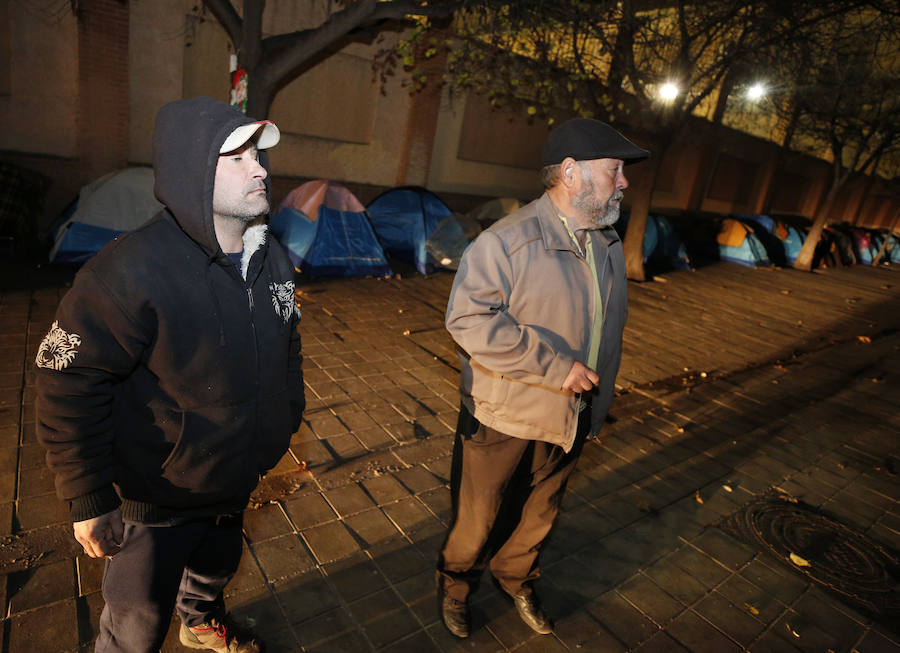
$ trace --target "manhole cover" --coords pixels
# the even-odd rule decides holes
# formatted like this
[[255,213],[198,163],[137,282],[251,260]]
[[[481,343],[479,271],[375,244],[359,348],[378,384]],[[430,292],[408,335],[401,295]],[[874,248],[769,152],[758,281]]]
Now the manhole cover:
[[875,543],[864,535],[821,513],[804,503],[779,493],[768,493],[752,501],[742,509],[724,520],[720,527],[761,550],[767,551],[817,583],[837,594],[871,616],[896,624],[900,611],[900,561],[896,553]]

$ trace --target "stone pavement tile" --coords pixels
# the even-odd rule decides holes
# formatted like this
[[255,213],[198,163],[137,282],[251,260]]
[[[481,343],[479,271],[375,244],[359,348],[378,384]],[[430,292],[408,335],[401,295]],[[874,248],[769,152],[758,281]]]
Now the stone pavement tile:
[[785,604],[791,604],[808,589],[809,584],[803,576],[792,571],[771,558],[757,557],[740,571],[741,576]]
[[666,559],[682,569],[692,577],[710,588],[716,587],[732,573],[706,554],[689,545],[686,545],[675,551]]
[[514,649],[529,640],[540,636],[522,621],[513,605],[512,601],[506,594],[494,593],[474,605],[472,609],[473,615],[473,623],[482,623],[506,649]]
[[855,619],[851,614],[852,610],[841,609],[842,605],[816,588],[811,588],[806,594],[793,604],[792,608],[803,619],[814,624],[819,628],[833,637],[838,644],[836,650],[849,648],[860,638],[867,628],[867,620],[857,614]]
[[425,630],[418,630],[411,635],[378,650],[385,653],[440,653],[441,650]]
[[370,450],[375,450],[380,449],[396,442],[391,435],[379,426],[378,426],[358,430],[354,430],[354,434],[360,442]]
[[874,630],[869,630],[863,637],[859,643],[854,647],[854,651],[858,653],[896,653],[900,652],[900,644],[896,638],[890,639],[884,635]]
[[0,446],[7,447],[16,447],[19,443],[19,430],[17,419],[14,423],[7,424],[0,423]]
[[275,584],[272,589],[285,616],[291,625],[297,625],[313,617],[339,607],[340,603],[339,596],[319,570],[315,569]]
[[671,556],[667,556],[650,567],[644,570],[645,575],[672,597],[686,605],[690,605],[708,593],[709,589],[671,561]]
[[391,586],[349,603],[347,607],[352,618],[359,624],[364,624],[381,617],[388,613],[392,613],[403,607],[403,602]]
[[368,509],[374,507],[374,503],[358,484],[354,483],[349,484],[329,490],[325,494],[326,499],[342,518]]
[[4,537],[12,534],[13,530],[13,517],[15,504],[12,501],[0,503],[0,537]]
[[436,561],[439,555],[447,536],[447,530],[442,525],[439,530],[432,531],[428,529],[412,534],[413,542],[417,549],[423,556],[427,560]]
[[434,489],[423,492],[417,496],[425,504],[438,519],[447,524],[452,516],[452,503],[449,489],[443,486]]
[[23,445],[19,450],[19,462],[20,470],[29,469],[46,466],[45,459],[45,450],[39,444]]
[[553,564],[544,566],[542,574],[561,591],[569,593],[579,602],[588,602],[612,588],[612,584],[596,576],[589,567],[585,566],[582,559],[568,556]]
[[703,551],[724,566],[734,569],[741,567],[752,559],[757,554],[753,549],[725,533],[717,528],[710,528],[691,541],[694,546]]
[[822,629],[820,624],[811,622],[792,610],[788,610],[772,627],[771,631],[792,646],[804,651],[849,650],[849,646],[842,647],[839,640]]
[[629,649],[633,649],[648,639],[660,629],[656,624],[615,591],[612,591],[585,605],[585,611],[598,621]]
[[787,479],[776,486],[779,492],[800,500],[807,504],[816,508],[820,507],[829,500],[829,496],[821,494],[796,481],[795,479]]
[[695,507],[686,502],[680,502],[667,506],[648,518],[656,524],[659,529],[676,534],[683,539],[690,539],[701,533],[705,526],[694,519]]
[[16,484],[17,476],[15,468],[11,469],[0,469],[0,501],[13,501],[16,497]]
[[485,626],[479,615],[479,620],[472,623],[472,631],[468,639],[459,639],[450,634],[441,623],[436,623],[425,630],[443,653],[461,653],[469,651],[475,651],[489,653],[500,653],[506,650]]
[[768,630],[748,649],[752,653],[799,653],[801,649],[794,646],[772,630]]
[[274,538],[260,543],[250,545],[268,581],[274,583],[308,570],[315,566],[315,561],[297,535],[292,534]]
[[366,548],[373,546],[381,542],[395,539],[401,535],[394,524],[384,514],[380,509],[374,508],[349,516],[342,521],[345,525],[362,544]]
[[289,498],[283,502],[284,510],[288,514],[297,530],[302,530],[335,520],[338,516],[330,505],[320,493],[315,492]]
[[[883,546],[887,546],[896,550],[900,548],[900,532],[894,527],[889,527],[885,519],[885,515],[880,520],[865,531],[865,535]],[[887,515],[890,520],[896,519],[893,516]]]
[[[851,496],[867,504],[880,509],[883,511],[895,508],[897,504],[897,496],[888,496],[880,492],[874,490],[861,483],[851,482],[845,489],[843,493]],[[836,500],[839,495],[835,495]]]
[[869,528],[880,518],[883,513],[880,509],[852,499],[847,499],[847,495],[841,497],[839,493],[821,505],[821,509],[834,519],[857,531],[864,532]]
[[[385,613],[363,624],[362,629],[368,638],[376,648],[380,649],[397,640],[405,637],[421,629],[419,622],[410,610],[406,606],[402,606],[391,612]],[[404,650],[398,648],[394,650]]]
[[723,653],[742,651],[741,647],[694,612],[689,610],[680,615],[670,624],[666,628],[666,632],[694,653]]
[[246,537],[252,542],[258,542],[278,536],[292,533],[293,529],[280,506],[272,504],[262,506],[255,510],[245,510],[243,518],[243,530]]
[[394,472],[394,476],[406,489],[415,494],[443,486],[440,479],[420,465]]
[[384,475],[368,479],[361,483],[367,492],[378,505],[383,505],[409,496],[409,491],[405,488],[391,475]]
[[77,595],[82,596],[101,591],[102,584],[102,580],[105,569],[105,559],[101,558],[92,558],[86,555],[80,554],[75,557],[78,584]]
[[434,561],[428,559],[414,546],[401,537],[395,539],[381,541],[370,547],[369,552],[378,568],[390,582],[395,583],[415,575],[427,569],[433,569]]
[[665,632],[659,632],[639,647],[633,650],[640,653],[688,653],[688,649],[685,648]]
[[451,456],[448,455],[443,457],[428,461],[428,462],[423,465],[433,474],[441,480],[444,484],[449,486],[451,473]]
[[610,494],[591,502],[601,512],[615,521],[616,525],[623,526],[628,525],[643,517],[646,513],[642,509],[636,489],[629,487],[612,494]]
[[625,653],[627,649],[623,643],[617,639],[601,624],[585,612],[580,611],[554,623],[554,634],[569,650],[600,651],[604,653]]
[[367,453],[368,449],[353,435],[348,433],[343,435],[331,436],[327,439],[328,446],[333,452],[336,457],[343,460],[351,460]]
[[320,564],[339,559],[360,550],[360,545],[356,538],[350,533],[341,521],[324,524],[303,530],[302,535]]
[[290,450],[298,460],[305,462],[308,467],[313,469],[325,464],[330,464],[334,462],[334,457],[328,447],[321,440],[314,440],[295,443],[291,444]]
[[21,614],[11,615],[8,624],[8,637],[9,651],[33,652],[66,651],[73,651],[77,649],[79,638],[77,628],[73,627],[77,623],[77,611],[75,598],[70,599]]
[[345,602],[350,602],[382,590],[388,586],[388,582],[368,556],[363,551],[337,561],[324,565],[323,569],[332,585]]
[[753,584],[740,575],[731,576],[717,588],[718,592],[738,608],[765,624],[770,624],[782,615],[787,607],[768,592]]
[[294,629],[301,644],[307,648],[313,647],[337,636],[357,629],[357,625],[343,607],[339,607],[294,625]]
[[668,622],[685,609],[685,605],[668,594],[642,573],[638,573],[619,587],[617,591],[627,600],[658,624],[664,624]]
[[713,591],[710,595],[701,600],[694,608],[695,611],[742,646],[747,647],[754,642],[765,629],[766,625],[746,611],[734,605],[720,593]]
[[73,561],[68,559],[9,574],[7,582],[8,613],[12,615],[76,596],[76,582]]
[[383,506],[382,509],[401,532],[408,535],[425,530],[437,531],[444,531],[443,527],[440,523],[416,497],[412,496]]

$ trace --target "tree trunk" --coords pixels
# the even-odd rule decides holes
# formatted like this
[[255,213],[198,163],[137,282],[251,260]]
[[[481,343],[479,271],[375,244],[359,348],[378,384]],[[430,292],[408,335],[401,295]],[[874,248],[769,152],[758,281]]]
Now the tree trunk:
[[265,75],[260,72],[259,68],[252,71],[248,70],[248,84],[247,115],[258,120],[266,119],[269,113],[272,97],[272,90],[270,85],[266,84]]
[[796,260],[793,266],[796,269],[807,271],[811,271],[815,250],[827,221],[828,216],[842,184],[835,180],[824,201],[818,208],[815,220]]
[[627,277],[632,280],[639,281],[645,281],[645,272],[643,262],[643,244],[653,191],[667,146],[657,153],[654,153],[646,163],[640,183],[636,184],[633,188],[630,216],[624,243],[624,251]]

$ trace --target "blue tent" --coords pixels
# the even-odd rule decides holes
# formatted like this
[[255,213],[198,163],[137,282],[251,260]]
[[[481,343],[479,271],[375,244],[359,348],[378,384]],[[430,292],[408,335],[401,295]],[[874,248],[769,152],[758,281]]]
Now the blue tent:
[[717,237],[720,259],[750,267],[758,267],[771,265],[765,248],[751,227],[736,219],[727,218],[723,221]]
[[104,176],[81,188],[77,202],[71,206],[61,218],[61,224],[56,230],[49,258],[52,263],[80,264],[92,257],[106,244],[125,231],[129,231],[141,225],[163,208],[153,193],[154,176],[151,168],[128,168]]
[[[642,248],[644,264],[661,271],[675,269],[691,269],[690,259],[684,246],[669,220],[662,216],[650,214],[647,221]],[[615,225],[617,232],[624,238],[629,220],[630,214],[623,211],[620,219]]]
[[289,193],[269,222],[271,233],[286,247],[295,266],[304,273],[313,276],[390,276],[392,271],[377,240],[361,203],[347,188],[321,180],[306,182]]
[[453,213],[437,196],[422,188],[414,187],[398,187],[384,192],[369,204],[367,208],[372,225],[386,252],[390,255],[414,264],[420,273],[425,274],[432,270],[434,266],[428,259],[426,242],[442,220]]
[[804,235],[797,229],[767,215],[753,214],[741,214],[733,216],[753,228],[754,233],[766,249],[770,260],[780,264],[794,264],[805,240]]

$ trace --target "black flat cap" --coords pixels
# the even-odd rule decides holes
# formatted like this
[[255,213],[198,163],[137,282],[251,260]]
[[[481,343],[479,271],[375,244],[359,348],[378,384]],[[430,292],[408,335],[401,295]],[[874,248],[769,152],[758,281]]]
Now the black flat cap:
[[625,165],[642,161],[650,156],[650,152],[639,147],[627,139],[611,126],[598,120],[583,118],[574,118],[561,124],[551,132],[543,149],[542,160],[544,166],[559,165],[566,157],[571,157],[577,161],[605,158],[622,159]]

